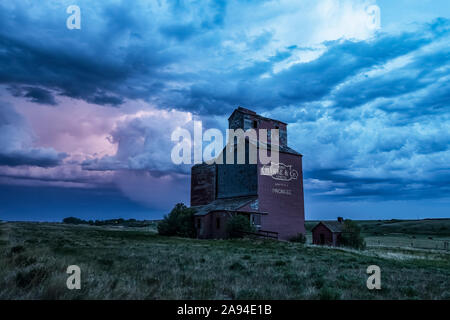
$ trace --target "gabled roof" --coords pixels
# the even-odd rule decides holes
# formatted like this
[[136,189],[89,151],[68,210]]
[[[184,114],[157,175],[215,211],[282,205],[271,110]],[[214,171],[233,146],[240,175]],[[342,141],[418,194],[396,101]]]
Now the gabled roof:
[[[245,108],[239,106],[238,108],[234,110],[232,114],[234,114],[236,112],[240,112],[245,114],[256,115],[258,114],[255,111]],[[231,114],[230,117],[228,118],[231,118]]]
[[257,196],[247,196],[243,197],[238,197],[222,199],[217,199],[207,205],[197,206],[190,207],[196,210],[195,215],[199,216],[200,215],[205,215],[211,212],[216,211],[237,211],[244,206],[258,198]]
[[[295,155],[299,155],[302,156],[302,154],[287,146],[279,146],[279,151],[283,153],[287,153]],[[270,149],[270,144],[268,144],[268,149]]]
[[228,120],[232,118],[235,113],[238,112],[245,114],[251,115],[264,120],[269,120],[273,121],[287,125],[288,124],[282,121],[265,117],[260,115],[253,111],[242,107],[238,107],[238,108],[234,110],[232,114],[229,116]]
[[[264,149],[270,150],[272,146],[273,145],[271,143],[264,143],[260,141],[250,138],[246,140],[250,143],[251,143],[259,150],[260,146],[266,148]],[[282,153],[288,153],[290,154],[302,156],[302,154],[287,146],[273,144],[275,146],[278,146],[279,152]],[[238,144],[234,144],[234,149],[236,149]],[[225,151],[227,146],[225,146],[222,152]]]
[[323,225],[327,228],[332,232],[334,233],[337,232],[342,232],[343,230],[343,223],[341,223],[337,221],[321,221],[311,230],[313,230],[321,224]]

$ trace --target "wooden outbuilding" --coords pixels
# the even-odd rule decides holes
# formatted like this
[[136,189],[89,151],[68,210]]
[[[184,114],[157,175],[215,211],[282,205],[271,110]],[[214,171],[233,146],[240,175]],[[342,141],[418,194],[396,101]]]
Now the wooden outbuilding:
[[337,221],[320,221],[312,230],[313,244],[320,245],[336,246],[340,246],[340,241],[341,235],[343,231],[343,220],[340,216]]

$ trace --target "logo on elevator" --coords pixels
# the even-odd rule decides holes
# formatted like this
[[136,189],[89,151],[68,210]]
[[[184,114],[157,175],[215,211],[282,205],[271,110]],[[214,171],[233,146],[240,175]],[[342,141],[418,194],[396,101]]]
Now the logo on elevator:
[[261,175],[270,176],[274,179],[276,180],[283,181],[287,181],[296,180],[298,177],[298,171],[292,168],[292,165],[288,165],[281,163],[270,163],[272,164],[267,164],[261,167],[261,171],[260,173]]

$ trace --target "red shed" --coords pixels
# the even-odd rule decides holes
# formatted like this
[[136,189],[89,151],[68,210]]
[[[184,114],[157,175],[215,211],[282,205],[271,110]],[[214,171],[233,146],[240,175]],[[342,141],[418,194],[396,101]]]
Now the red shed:
[[338,218],[338,221],[322,221],[317,224],[312,230],[313,244],[319,245],[340,246],[340,239],[343,227],[343,222],[342,218]]

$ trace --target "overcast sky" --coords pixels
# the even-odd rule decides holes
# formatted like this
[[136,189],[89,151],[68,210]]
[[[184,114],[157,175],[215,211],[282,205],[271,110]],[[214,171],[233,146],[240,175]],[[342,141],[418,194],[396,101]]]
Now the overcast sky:
[[[228,116],[239,105],[288,123],[288,144],[303,155],[306,219],[333,219],[338,215],[355,219],[450,217],[450,2],[446,0],[376,0],[180,1],[69,1],[57,0],[29,1],[19,0],[0,3],[0,220],[59,220],[70,215],[88,219],[115,218],[158,219],[177,202],[189,203],[189,166],[176,166],[170,161],[171,133],[177,127],[191,128],[193,120],[203,121],[203,127],[225,130]],[[74,3],[81,8],[81,30],[68,30],[66,8]],[[381,27],[374,28],[369,8],[380,7]]]

